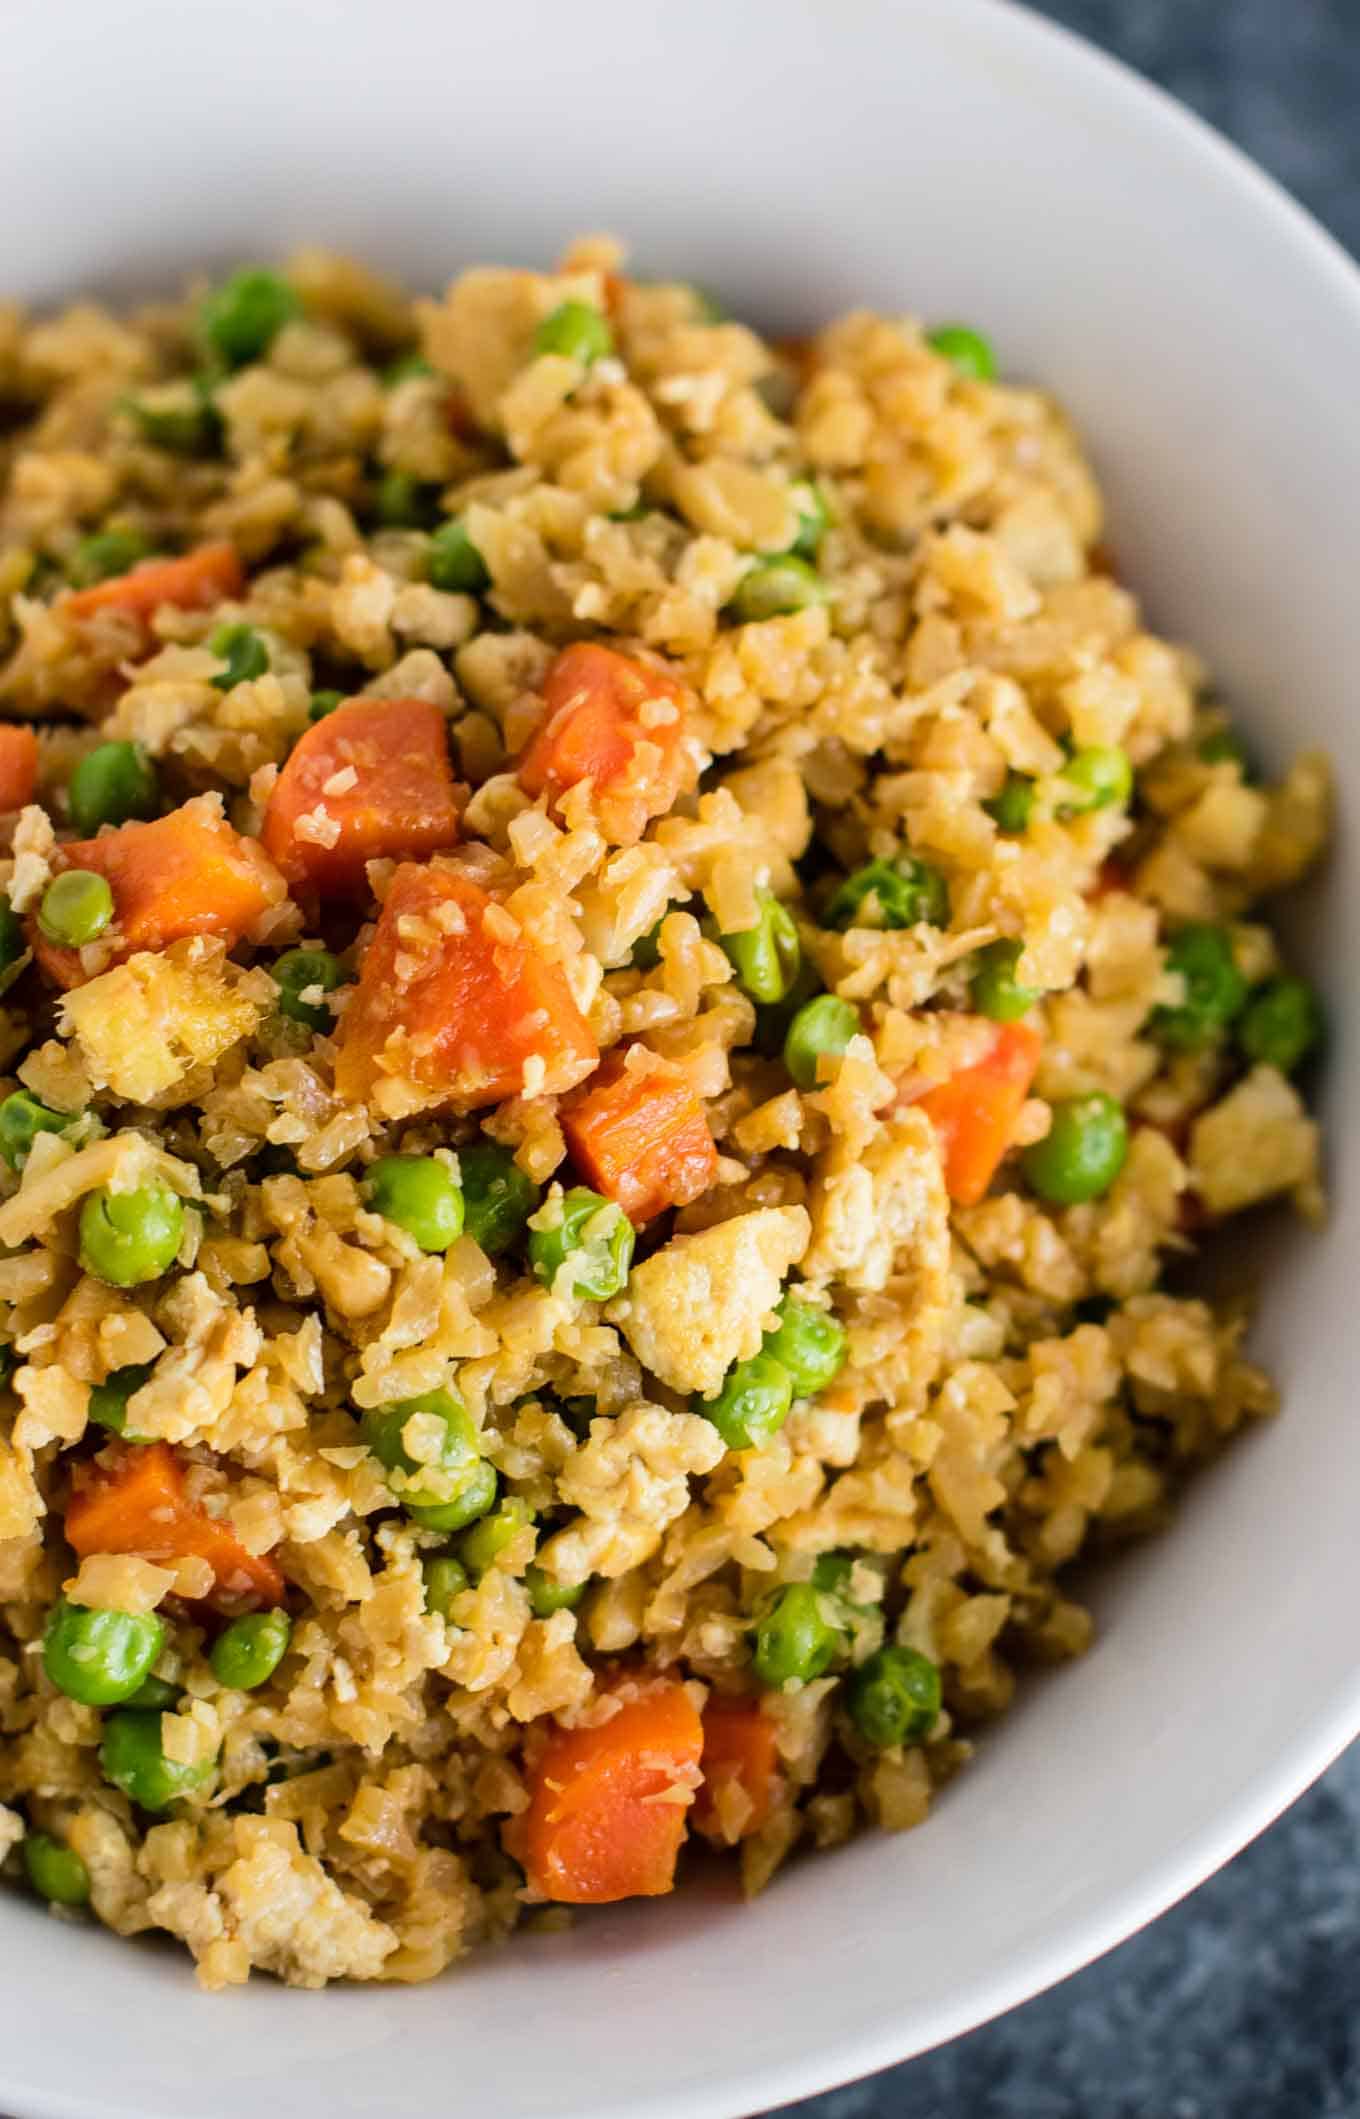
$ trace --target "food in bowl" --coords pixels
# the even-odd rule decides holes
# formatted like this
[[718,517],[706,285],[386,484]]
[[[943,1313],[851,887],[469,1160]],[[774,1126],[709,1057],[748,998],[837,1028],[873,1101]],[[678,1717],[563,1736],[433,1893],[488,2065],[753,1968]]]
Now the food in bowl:
[[1003,383],[979,334],[854,312],[806,343],[768,345],[692,287],[632,279],[609,241],[585,239],[554,273],[480,269],[416,305],[358,266],[320,252],[121,319],[90,306],[4,324],[0,805],[6,814],[0,1295],[7,1375],[0,1461],[0,1839],[10,1872],[52,1903],[187,1942],[204,1982],[432,1977],[471,1946],[577,1905],[670,1891],[687,1841],[728,1850],[754,1890],[796,1845],[918,1823],[1030,1661],[1079,1653],[1091,1627],[1065,1576],[1077,1554],[1161,1522],[1184,1477],[1275,1396],[1240,1348],[1244,1317],[1186,1284],[1185,1264],[1224,1217],[1282,1195],[1319,1214],[1318,1137],[1294,1079],[1319,1043],[1319,1007],[1258,912],[1323,850],[1329,775],[1315,754],[1261,784],[1192,656],[1147,634],[1104,549],[1099,493],[1063,415],[1039,390]]

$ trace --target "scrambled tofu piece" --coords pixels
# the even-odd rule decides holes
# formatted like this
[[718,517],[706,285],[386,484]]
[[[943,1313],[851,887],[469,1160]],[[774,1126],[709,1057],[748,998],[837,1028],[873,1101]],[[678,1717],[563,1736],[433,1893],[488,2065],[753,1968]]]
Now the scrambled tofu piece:
[[723,783],[746,815],[759,819],[773,847],[788,861],[797,861],[806,850],[812,835],[812,819],[803,778],[793,760],[776,755],[728,774]]
[[[341,1891],[316,1858],[302,1850],[296,1826],[288,1821],[242,1816],[231,1821],[238,1856],[216,1881],[221,1923],[226,1935],[245,1946],[248,1962],[272,1971],[291,1985],[316,1988],[332,1978],[369,1979],[381,1976],[382,1961],[397,1947],[397,1937],[357,1896]],[[170,1882],[159,1895],[173,1894],[176,1886]],[[148,1909],[161,1917],[155,1898]],[[198,1938],[192,1933],[186,1937],[193,1949]]]
[[593,1422],[591,1436],[566,1464],[559,1478],[559,1494],[582,1513],[539,1549],[538,1561],[554,1578],[574,1584],[594,1575],[613,1579],[652,1556],[666,1527],[689,1506],[689,1476],[710,1472],[725,1454],[725,1445],[713,1424],[698,1414],[675,1412],[641,1401],[613,1420]]
[[908,1109],[885,1123],[861,1156],[852,1141],[842,1138],[823,1153],[812,1200],[812,1242],[802,1266],[808,1280],[838,1279],[851,1288],[877,1292],[888,1283],[898,1251],[908,1250],[930,1268],[931,1278],[941,1286],[947,1277],[949,1212],[939,1151],[931,1123],[923,1112]]
[[1331,765],[1324,752],[1304,751],[1293,761],[1280,784],[1270,790],[1266,822],[1256,846],[1250,882],[1255,891],[1282,889],[1298,881],[1320,857],[1325,847],[1330,827],[1333,804]]
[[0,1437],[0,1544],[13,1544],[16,1550],[30,1540],[38,1530],[45,1511],[41,1496],[33,1476],[29,1454]]
[[809,1238],[809,1216],[800,1206],[754,1210],[692,1235],[677,1237],[634,1270],[627,1289],[605,1313],[623,1332],[638,1360],[671,1388],[711,1397],[717,1393],[730,1366],[757,1353],[789,1267],[802,1258]]
[[76,1042],[91,1084],[129,1101],[144,1104],[163,1099],[197,1067],[212,1065],[224,1052],[251,1033],[276,996],[272,980],[263,971],[245,971],[227,962],[221,943],[195,939],[175,944],[164,953],[143,952],[67,993],[62,1000],[61,1026]]
[[1210,1213],[1227,1215],[1285,1191],[1315,1188],[1317,1175],[1318,1133],[1294,1087],[1275,1068],[1258,1066],[1195,1122],[1191,1135],[1190,1166],[1194,1185]]

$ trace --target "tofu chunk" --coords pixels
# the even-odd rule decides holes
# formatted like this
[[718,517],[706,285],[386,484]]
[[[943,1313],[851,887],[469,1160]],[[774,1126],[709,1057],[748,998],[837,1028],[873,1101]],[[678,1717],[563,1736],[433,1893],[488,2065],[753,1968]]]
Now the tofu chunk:
[[947,1286],[949,1259],[949,1211],[937,1141],[925,1113],[910,1109],[887,1121],[861,1154],[846,1140],[838,1140],[822,1155],[811,1200],[813,1239],[802,1269],[809,1280],[839,1280],[852,1289],[880,1291],[903,1262],[927,1271],[938,1289]]
[[1207,1209],[1217,1215],[1238,1211],[1279,1193],[1313,1185],[1317,1177],[1318,1133],[1295,1089],[1277,1069],[1259,1065],[1193,1124],[1189,1160],[1193,1182]]
[[229,1048],[250,1034],[275,997],[273,983],[264,971],[244,971],[226,961],[222,944],[197,938],[174,944],[165,953],[143,952],[66,993],[61,1003],[61,1026],[74,1039],[92,1085],[131,1102],[174,1101],[170,1093],[196,1069],[214,1064]]
[[805,1252],[811,1231],[808,1215],[800,1206],[754,1210],[691,1235],[677,1237],[634,1270],[626,1291],[605,1313],[619,1327],[642,1364],[673,1389],[714,1397],[731,1365],[758,1352],[787,1271]]

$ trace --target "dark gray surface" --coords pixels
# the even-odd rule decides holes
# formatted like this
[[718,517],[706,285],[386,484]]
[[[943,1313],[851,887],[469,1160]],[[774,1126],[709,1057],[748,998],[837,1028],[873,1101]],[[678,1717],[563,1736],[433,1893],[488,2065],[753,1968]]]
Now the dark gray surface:
[[[1273,1829],[1189,1900],[1118,1951],[1032,2003],[948,2047],[863,2083],[787,2108],[781,2119],[1073,2119],[1360,2119],[1360,1751],[1358,1746]],[[1360,245],[1360,0],[1054,0],[1038,10],[1090,37],[1169,89],[1234,139],[1308,205],[1355,254]],[[1280,1711],[1287,1713],[1287,1677],[1280,1687]]]

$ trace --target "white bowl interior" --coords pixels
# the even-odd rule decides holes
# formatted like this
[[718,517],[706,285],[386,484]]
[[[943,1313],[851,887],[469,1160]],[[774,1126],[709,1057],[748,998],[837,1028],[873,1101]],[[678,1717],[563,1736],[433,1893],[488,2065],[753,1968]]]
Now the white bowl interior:
[[[305,236],[351,246],[431,287],[479,258],[547,259],[572,231],[610,226],[658,271],[697,277],[764,324],[799,327],[857,302],[977,320],[996,338],[1009,371],[1050,381],[1090,436],[1111,498],[1113,545],[1155,623],[1205,650],[1253,740],[1276,763],[1301,739],[1330,746],[1353,814],[1360,764],[1348,738],[1360,644],[1359,282],[1325,238],[1209,134],[1060,33],[983,1],[690,1],[678,11],[600,0],[569,8],[507,0],[472,13],[427,1],[183,0],[10,0],[0,126],[8,215],[4,287],[46,301],[78,289],[163,285],[194,264],[277,252]],[[238,2119],[243,2108],[426,2119],[432,2095],[515,2119],[742,2113],[892,2060],[972,2025],[1117,1940],[1207,1873],[1301,1789],[1360,1723],[1360,1664],[1348,1615],[1360,1605],[1360,1547],[1352,1524],[1360,1441],[1348,1394],[1360,1128],[1340,1097],[1355,1032],[1357,984],[1335,961],[1358,895],[1345,835],[1306,921],[1312,965],[1331,998],[1333,1221],[1325,1240],[1270,1231],[1268,1302],[1255,1343],[1287,1385],[1287,1412],[1199,1485],[1174,1532],[1102,1582],[1102,1633],[1090,1658],[1033,1690],[919,1832],[795,1866],[750,1909],[717,1891],[596,1916],[565,1937],[532,1939],[427,1988],[200,1996],[181,1957],[54,1921],[15,1897],[0,1904],[8,2002],[0,2062],[0,2103],[30,2119]]]

